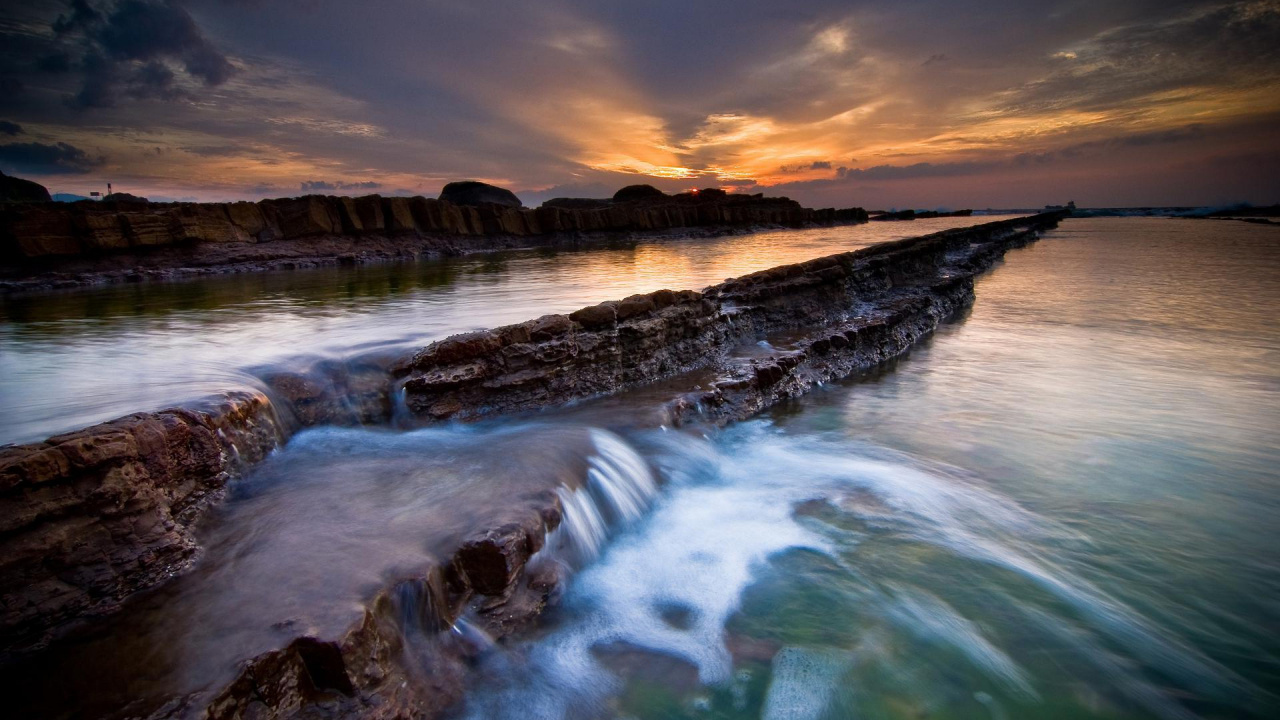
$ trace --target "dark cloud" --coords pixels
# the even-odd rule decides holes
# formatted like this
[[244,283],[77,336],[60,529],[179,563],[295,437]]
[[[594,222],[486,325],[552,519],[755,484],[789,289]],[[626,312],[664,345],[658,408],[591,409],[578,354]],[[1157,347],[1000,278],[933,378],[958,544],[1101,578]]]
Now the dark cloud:
[[150,61],[135,69],[130,73],[126,90],[132,97],[147,98],[173,99],[182,96],[183,92],[175,86],[175,75],[166,65],[158,61]]
[[942,53],[934,54],[929,57],[922,63],[922,67],[927,67],[945,61],[949,59],[947,55]]
[[52,28],[57,35],[64,35],[76,31],[85,31],[98,25],[102,20],[102,13],[85,0],[71,0],[71,14],[59,15],[52,25]]
[[829,161],[814,161],[808,164],[786,165],[779,167],[778,171],[785,174],[791,174],[817,170],[832,170],[833,164]]
[[227,58],[209,43],[186,10],[171,1],[121,0],[92,34],[101,46],[110,56],[118,59],[146,61],[162,58],[179,59],[184,63],[188,73],[204,80],[207,85],[216,85],[226,81],[234,71]]
[[1044,78],[1024,85],[1010,94],[1004,110],[1018,112],[1048,112],[1067,109],[1089,111],[1113,109],[1138,100],[1169,92],[1220,94],[1225,90],[1277,84],[1280,80],[1280,4],[1263,0],[1251,0],[1210,7],[1159,22],[1149,20],[1111,29],[1056,53],[1057,69]]
[[328,181],[311,180],[301,182],[300,189],[305,192],[309,192],[343,190],[352,190],[377,189],[382,187],[381,183],[374,181],[351,182],[343,181],[330,182]]
[[15,136],[23,133],[23,129],[19,124],[8,121],[0,121],[0,134],[11,136]]
[[58,74],[69,72],[72,68],[72,62],[69,54],[65,52],[53,52],[42,57],[37,63],[36,68],[43,72]]
[[83,150],[66,143],[47,144],[33,142],[31,143],[13,143],[0,145],[0,166],[19,173],[38,174],[83,174],[102,164],[103,159],[92,157]]
[[45,54],[36,64],[37,69],[51,73],[78,72],[82,87],[69,98],[72,105],[81,108],[112,107],[123,97],[170,100],[188,97],[175,70],[179,68],[188,78],[207,87],[222,85],[234,74],[234,67],[224,54],[207,39],[187,10],[173,0],[121,0],[97,6],[84,0],[74,0],[69,14],[60,15],[52,24],[53,32],[78,54],[78,60],[66,49]]

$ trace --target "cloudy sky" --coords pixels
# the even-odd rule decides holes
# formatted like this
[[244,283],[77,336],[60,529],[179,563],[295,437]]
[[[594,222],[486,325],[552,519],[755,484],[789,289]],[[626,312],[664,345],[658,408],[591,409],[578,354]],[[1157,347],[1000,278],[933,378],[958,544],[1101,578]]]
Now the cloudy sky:
[[514,189],[529,206],[556,195],[606,196],[622,185],[645,181],[669,190],[714,186],[790,196],[812,206],[919,207],[1033,206],[1073,199],[1084,206],[1280,202],[1280,0],[1030,0],[853,2],[828,0],[540,0],[533,2],[474,0],[25,0],[0,7],[0,170],[41,181],[55,192],[86,193],[105,184],[153,198],[232,199],[324,193],[434,194],[450,179],[478,178]]

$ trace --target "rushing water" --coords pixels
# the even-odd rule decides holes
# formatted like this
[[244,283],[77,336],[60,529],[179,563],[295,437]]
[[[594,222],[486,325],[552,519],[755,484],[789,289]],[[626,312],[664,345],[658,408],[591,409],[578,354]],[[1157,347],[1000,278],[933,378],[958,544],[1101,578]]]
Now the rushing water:
[[541,636],[488,656],[467,707],[471,717],[812,718],[1276,717],[1280,703],[1280,362],[1280,235],[1273,229],[1167,220],[1072,220],[979,281],[974,311],[885,372],[827,391],[709,438],[660,431],[635,437],[667,482],[655,511],[575,579],[558,618]]
[[261,386],[256,377],[270,367],[299,368],[310,360],[352,357],[359,354],[410,351],[454,333],[518,322],[548,313],[568,312],[597,302],[660,289],[696,289],[754,271],[900,238],[999,219],[978,217],[876,223],[809,230],[764,232],[709,239],[662,240],[623,244],[612,249],[495,253],[435,262],[389,264],[225,276],[0,298],[0,439],[0,444],[31,441],[138,411],[156,409],[222,391]]
[[[558,607],[534,633],[488,648],[476,662],[462,716],[478,718],[1266,718],[1280,716],[1280,348],[1280,230],[1241,223],[1156,219],[1073,219],[978,280],[976,306],[898,362],[722,431],[645,427],[651,396],[643,391],[542,416],[399,433],[375,428],[308,429],[235,485],[230,500],[200,529],[207,553],[191,574],[135,602],[110,624],[5,679],[20,688],[16,708],[40,715],[55,707],[91,716],[130,700],[185,693],[225,683],[241,660],[303,631],[329,636],[352,623],[362,602],[397,576],[434,560],[471,528],[491,525],[523,495],[560,492],[566,517],[543,553],[575,569]],[[652,287],[646,281],[601,278],[595,291],[544,290],[570,305]],[[714,272],[685,263],[701,283],[760,266],[728,258]],[[678,258],[717,252],[703,243],[651,248]],[[587,255],[527,260],[520,268],[594,262]],[[524,285],[515,271],[476,278]],[[455,280],[452,292],[467,296],[480,287]]]

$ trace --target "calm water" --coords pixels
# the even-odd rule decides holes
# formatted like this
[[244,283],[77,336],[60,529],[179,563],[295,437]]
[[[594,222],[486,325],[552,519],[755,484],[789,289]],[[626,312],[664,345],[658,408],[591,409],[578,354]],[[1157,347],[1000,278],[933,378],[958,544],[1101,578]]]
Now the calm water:
[[344,358],[366,353],[408,351],[455,333],[516,322],[656,289],[699,289],[737,275],[891,240],[1000,218],[946,218],[795,231],[766,232],[713,239],[644,242],[609,250],[502,253],[446,261],[239,275],[0,299],[0,430],[0,444],[32,441],[134,412],[155,409],[222,391],[258,386],[259,371],[270,366],[299,367],[318,358]]
[[[241,481],[201,531],[208,551],[193,573],[137,602],[107,627],[6,678],[17,709],[41,716],[71,704],[87,717],[136,699],[191,692],[226,681],[240,660],[304,630],[327,635],[353,621],[361,601],[398,575],[411,571],[526,492],[560,491],[567,514],[542,561],[566,563],[573,572],[560,606],[530,635],[492,647],[479,658],[462,716],[478,718],[1271,718],[1280,712],[1280,387],[1280,229],[1242,224],[1129,218],[1073,220],[979,279],[974,309],[893,365],[726,430],[636,428],[652,401],[644,392],[559,413],[402,433],[370,428],[306,430]],[[447,306],[399,298],[440,291],[460,302],[493,287],[526,287],[515,267],[574,268],[592,255],[509,259],[511,271],[455,276],[445,291],[417,286],[386,301],[409,317]],[[703,284],[760,265],[726,256],[714,272],[696,267],[714,246],[691,243],[651,247]],[[647,280],[581,276],[583,298],[562,300],[569,306],[652,287]],[[677,276],[635,260],[643,246],[615,265],[656,280]],[[480,326],[510,310],[513,321],[541,311],[505,308],[495,298]],[[347,327],[388,320],[341,311]],[[567,290],[534,287],[550,303]]]

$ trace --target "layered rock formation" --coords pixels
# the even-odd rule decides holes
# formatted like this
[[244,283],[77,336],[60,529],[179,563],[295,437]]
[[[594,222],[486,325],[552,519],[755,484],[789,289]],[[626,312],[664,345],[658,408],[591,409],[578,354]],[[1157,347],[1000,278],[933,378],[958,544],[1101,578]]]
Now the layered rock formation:
[[[973,299],[973,276],[1059,221],[1060,214],[1050,213],[894,242],[747,275],[697,292],[664,290],[435,342],[381,375],[369,369],[336,383],[284,376],[271,382],[307,422],[388,422],[395,407],[424,423],[538,409],[666,380],[670,388],[666,422],[728,422],[900,354]],[[4,641],[9,651],[39,643],[77,618],[110,611],[129,593],[153,585],[189,563],[194,549],[187,529],[243,461],[254,461],[285,435],[261,396],[236,396],[217,408],[138,415],[0,453],[0,489],[10,522],[0,540]],[[248,717],[314,715],[433,716],[459,697],[466,657],[475,650],[446,630],[467,611],[495,638],[514,632],[539,616],[561,580],[554,567],[537,564],[538,551],[561,520],[560,494],[512,498],[503,518],[465,538],[442,563],[391,583],[369,601],[360,621],[337,637],[300,636],[246,662],[235,681],[206,697],[179,698],[155,711],[160,716]],[[414,645],[414,664],[426,664],[426,679],[404,664],[405,649]]]
[[592,233],[649,233],[696,229],[707,233],[764,225],[797,226],[866,221],[866,213],[859,208],[811,210],[789,199],[708,191],[670,196],[661,193],[625,200],[551,201],[536,209],[522,208],[515,195],[504,189],[474,182],[448,184],[440,199],[370,195],[362,197],[319,196],[232,203],[150,203],[138,198],[72,203],[11,203],[0,207],[0,290],[47,287],[110,280],[139,280],[177,267],[193,273],[202,267],[252,269],[404,257],[432,256],[519,246],[570,243]]
[[[422,419],[472,419],[483,415],[544,407],[631,387],[701,367],[717,365],[736,372],[731,356],[739,347],[780,332],[832,328],[822,339],[845,337],[817,347],[855,353],[883,325],[901,326],[903,316],[946,315],[955,309],[956,297],[971,297],[971,276],[988,266],[995,256],[1057,222],[1058,215],[1051,214],[941,232],[759,272],[696,292],[664,290],[588,307],[567,315],[549,315],[520,324],[451,337],[431,345],[394,369],[407,408]],[[757,391],[777,383],[772,369],[751,376]],[[742,377],[733,376],[726,387],[739,391]],[[878,314],[865,309],[873,301],[887,308]],[[926,324],[931,328],[939,319],[933,316]]]
[[113,612],[125,597],[163,581],[188,566],[198,550],[190,528],[210,502],[218,498],[229,477],[245,465],[259,460],[286,438],[265,395],[234,393],[199,406],[132,415],[38,443],[0,448],[0,640],[0,647],[10,649],[43,644],[54,630],[76,619]]

